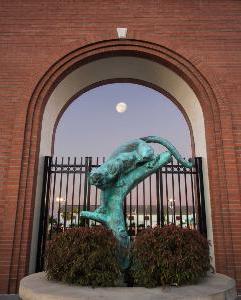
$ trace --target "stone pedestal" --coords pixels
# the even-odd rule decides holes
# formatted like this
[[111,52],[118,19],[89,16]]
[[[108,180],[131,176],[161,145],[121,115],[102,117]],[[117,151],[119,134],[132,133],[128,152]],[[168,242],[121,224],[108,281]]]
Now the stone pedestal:
[[140,287],[129,288],[123,287],[96,288],[75,286],[46,280],[44,271],[41,273],[36,273],[23,278],[20,283],[19,295],[22,300],[104,300],[165,300],[183,299],[188,300],[234,300],[237,296],[236,292],[235,281],[229,277],[221,274],[210,275],[204,279],[198,284],[179,287],[161,287],[149,289]]

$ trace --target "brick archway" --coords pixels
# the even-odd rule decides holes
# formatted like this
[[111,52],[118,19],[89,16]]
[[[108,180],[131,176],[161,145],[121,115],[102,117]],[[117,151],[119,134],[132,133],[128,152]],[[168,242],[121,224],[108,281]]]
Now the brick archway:
[[[18,201],[14,209],[16,216],[16,222],[12,224],[14,233],[11,240],[13,252],[9,256],[9,267],[5,272],[9,278],[8,285],[9,292],[15,291],[19,281],[28,272],[34,205],[34,198],[36,186],[36,179],[39,151],[41,125],[44,109],[54,88],[69,74],[81,66],[98,59],[117,55],[141,57],[165,66],[183,78],[193,90],[199,101],[204,115],[210,183],[211,200],[216,266],[218,271],[235,277],[236,273],[235,266],[235,250],[233,246],[233,240],[232,230],[236,227],[231,218],[229,203],[234,195],[227,174],[233,170],[235,162],[235,154],[233,146],[231,129],[232,123],[231,116],[228,109],[222,99],[223,97],[215,82],[208,82],[191,62],[171,50],[156,44],[142,41],[130,40],[109,40],[88,45],[68,54],[51,66],[39,82],[33,93],[29,104],[26,122],[23,149],[21,156],[21,172],[18,195]],[[222,127],[221,118],[226,120],[225,132]],[[234,162],[230,162],[230,156],[234,158]],[[10,229],[4,227],[2,231]],[[230,151],[225,151],[226,147]]]

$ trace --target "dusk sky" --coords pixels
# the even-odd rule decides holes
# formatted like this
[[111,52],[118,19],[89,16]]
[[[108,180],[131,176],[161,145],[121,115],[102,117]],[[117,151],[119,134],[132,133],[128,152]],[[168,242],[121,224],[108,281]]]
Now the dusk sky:
[[[85,93],[78,98],[67,108],[59,122],[56,132],[54,151],[54,156],[91,156],[108,157],[115,148],[127,141],[137,138],[149,135],[156,135],[168,139],[179,151],[183,157],[191,157],[191,146],[189,129],[185,120],[181,112],[169,99],[158,92],[150,88],[135,84],[123,83],[117,83],[101,86],[93,89]],[[127,105],[127,110],[123,113],[116,112],[116,104],[124,101]],[[157,146],[154,149],[163,151]]]

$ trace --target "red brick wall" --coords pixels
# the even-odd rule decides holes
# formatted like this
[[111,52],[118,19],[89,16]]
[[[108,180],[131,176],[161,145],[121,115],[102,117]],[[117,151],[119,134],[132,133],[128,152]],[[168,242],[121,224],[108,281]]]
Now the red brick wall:
[[[35,164],[38,154],[39,133],[42,113],[48,92],[54,82],[75,63],[66,61],[77,54],[76,62],[86,56],[107,51],[107,46],[112,46],[113,51],[127,49],[154,55],[179,73],[191,84],[198,96],[204,112],[208,149],[208,158],[211,194],[211,201],[217,271],[227,274],[236,278],[239,288],[241,288],[241,197],[240,188],[241,166],[241,51],[241,2],[229,0],[222,1],[202,0],[174,0],[150,1],[140,0],[106,1],[62,0],[40,1],[0,0],[0,24],[1,31],[0,54],[1,65],[0,78],[0,128],[1,132],[0,149],[0,293],[15,292],[20,279],[27,273],[33,214],[33,197],[35,190],[36,169]],[[128,27],[128,41],[116,41],[116,27]],[[92,43],[98,43],[89,47],[81,48]],[[97,44],[100,49],[91,51]],[[88,50],[88,54],[83,53]]]

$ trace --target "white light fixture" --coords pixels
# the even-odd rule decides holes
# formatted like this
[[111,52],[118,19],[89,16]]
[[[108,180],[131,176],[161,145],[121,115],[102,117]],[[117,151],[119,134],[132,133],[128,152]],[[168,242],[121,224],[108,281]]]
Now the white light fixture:
[[119,39],[125,39],[127,36],[127,28],[117,28],[117,34]]
[[60,197],[56,197],[56,202],[61,202],[59,203],[64,202],[65,202],[64,198]]

